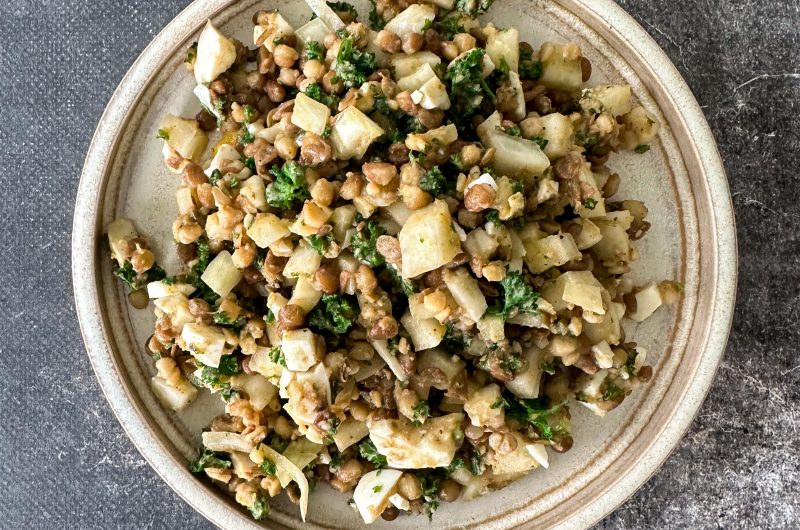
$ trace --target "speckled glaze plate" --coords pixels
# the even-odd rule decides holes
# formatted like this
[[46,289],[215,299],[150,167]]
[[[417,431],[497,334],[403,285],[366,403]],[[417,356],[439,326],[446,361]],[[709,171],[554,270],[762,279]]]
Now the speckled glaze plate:
[[[550,469],[540,469],[507,488],[471,502],[443,505],[431,525],[425,517],[403,517],[389,524],[379,520],[374,528],[586,528],[616,508],[654,473],[687,430],[711,384],[724,349],[732,316],[736,279],[735,229],[728,186],[715,143],[697,102],[673,65],[646,32],[611,0],[498,0],[486,18],[500,25],[519,27],[523,39],[537,47],[545,40],[576,40],[595,67],[590,83],[623,82],[631,85],[637,97],[664,124],[658,139],[646,155],[618,154],[608,164],[623,177],[619,196],[644,200],[650,211],[651,231],[637,245],[642,258],[634,265],[633,278],[639,282],[673,277],[686,285],[681,304],[661,309],[642,325],[626,324],[626,335],[648,349],[655,377],[605,418],[595,417],[581,407],[573,407],[575,445],[569,453],[551,456]],[[123,290],[114,277],[103,234],[106,226],[116,217],[130,217],[152,245],[167,271],[178,270],[170,229],[177,210],[173,196],[179,180],[164,168],[155,132],[163,114],[193,115],[200,109],[192,94],[193,77],[181,67],[187,45],[194,41],[206,19],[212,19],[225,33],[250,43],[252,12],[276,7],[295,25],[309,19],[310,11],[302,1],[197,0],[165,28],[132,66],[105,111],[87,156],[76,202],[73,237],[73,276],[76,305],[87,351],[107,399],[133,442],[162,478],[205,517],[224,528],[260,528],[224,493],[189,474],[187,462],[196,455],[201,430],[221,408],[207,393],[180,415],[165,410],[154,398],[147,383],[154,369],[143,347],[154,325],[152,311],[137,311],[129,306]],[[301,524],[297,508],[284,500],[273,500],[273,514],[263,528],[355,528],[362,525],[358,516],[347,504],[348,497],[321,485],[311,498],[308,523]],[[356,2],[361,14],[367,14],[367,2]]]

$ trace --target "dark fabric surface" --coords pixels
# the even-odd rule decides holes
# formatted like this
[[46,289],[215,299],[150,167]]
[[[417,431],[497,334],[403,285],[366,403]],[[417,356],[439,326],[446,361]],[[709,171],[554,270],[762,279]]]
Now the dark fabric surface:
[[[18,0],[0,5],[0,165],[4,190],[0,218],[9,224],[0,233],[0,368],[0,528],[208,528],[212,527],[163,484],[130,443],[105,402],[85,355],[73,309],[70,275],[70,233],[74,195],[86,149],[103,108],[128,67],[155,34],[187,4],[188,0],[132,1],[90,0]],[[795,121],[800,95],[800,4],[797,0],[625,1],[620,2],[664,48],[692,87],[710,122],[727,166],[736,210],[740,250],[740,272],[737,312],[728,351],[712,390],[692,428],[663,468],[629,501],[600,524],[599,528],[795,528],[800,517],[800,438],[797,411],[800,400],[800,330],[800,245],[797,234],[800,223],[800,133]]]

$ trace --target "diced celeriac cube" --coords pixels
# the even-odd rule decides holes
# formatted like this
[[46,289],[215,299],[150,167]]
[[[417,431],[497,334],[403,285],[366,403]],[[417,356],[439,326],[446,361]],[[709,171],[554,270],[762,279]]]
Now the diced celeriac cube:
[[579,218],[574,221],[581,226],[581,230],[575,239],[576,246],[580,250],[585,250],[592,247],[602,239],[602,235],[600,230],[595,223],[594,223],[589,219],[583,219]]
[[418,351],[438,346],[443,339],[446,332],[446,327],[433,318],[422,320],[415,320],[408,310],[401,319],[401,323],[411,337],[414,348]]
[[[304,372],[293,372],[289,370],[284,370],[284,374],[288,374],[285,381],[282,375],[280,387],[281,391],[290,385],[293,380],[302,385],[310,385],[316,393],[322,396],[325,408],[331,404],[331,389],[329,376],[323,363],[317,363],[312,370]],[[316,419],[317,411],[308,411],[301,401],[306,398],[304,394],[297,394],[287,393],[288,398],[288,402],[283,408],[298,425],[312,425]]]
[[437,77],[437,76],[430,63],[424,62],[420,67],[407,76],[402,78],[397,81],[398,87],[401,91],[407,91],[412,92],[420,88],[427,82]]
[[493,163],[493,168],[502,175],[533,176],[541,176],[550,165],[549,160],[536,143],[527,139],[508,135],[498,130],[501,123],[501,114],[497,111],[477,127],[477,132],[484,146],[496,148],[496,153]]
[[385,419],[373,422],[370,428],[370,437],[379,453],[386,456],[389,466],[400,469],[414,469],[444,467],[449,465],[462,441],[458,435],[464,414],[454,413],[443,416],[428,419],[420,426],[416,426],[406,419],[389,420]]
[[524,399],[534,399],[539,396],[541,379],[543,374],[542,364],[543,356],[543,351],[534,345],[530,345],[523,353],[528,365],[525,371],[516,374],[514,379],[506,383],[506,388],[511,392],[517,396]]
[[521,80],[518,74],[511,70],[508,75],[508,88],[513,91],[514,107],[505,113],[513,120],[518,121],[524,119],[526,115],[526,104]]
[[539,53],[539,58],[543,66],[543,72],[538,82],[547,87],[571,92],[579,90],[582,84],[581,51],[578,45],[574,43],[559,44],[546,41],[541,47]]
[[195,78],[198,84],[210,83],[215,80],[232,66],[237,56],[236,48],[232,40],[224,36],[209,20],[198,40],[197,53],[194,65]]
[[281,348],[286,360],[286,366],[289,370],[302,372],[308,370],[320,360],[317,349],[317,337],[309,328],[284,331],[281,343]]
[[365,422],[356,420],[352,418],[348,418],[339,425],[335,434],[333,440],[337,448],[340,452],[344,452],[347,448],[358,442],[369,434],[369,430]]
[[389,348],[386,340],[372,341],[371,343],[380,357],[389,367],[395,376],[402,382],[408,381],[408,376],[397,358]]
[[384,29],[392,32],[397,35],[405,35],[409,33],[422,33],[427,25],[435,19],[436,12],[432,6],[425,4],[412,4],[387,23]]
[[372,143],[378,138],[384,134],[384,130],[376,123],[356,108],[351,106],[347,108],[336,116],[336,121],[332,128],[329,140],[332,146],[334,155],[338,160],[348,160],[354,158],[361,158]]
[[159,129],[165,136],[165,146],[182,158],[186,160],[197,162],[201,159],[204,151],[208,143],[208,138],[205,133],[201,130],[196,120],[192,119],[185,119],[169,114],[164,117],[161,123]]
[[629,113],[633,108],[631,87],[628,85],[600,85],[584,90],[580,102],[581,107],[587,112],[594,114],[602,112],[606,112],[615,117]]
[[663,303],[661,292],[656,283],[650,283],[634,293],[635,306],[635,310],[628,310],[627,317],[637,322],[641,322],[651,316]]
[[465,369],[466,363],[457,355],[447,353],[437,349],[429,349],[418,353],[417,358],[417,368],[419,372],[431,368],[441,371],[446,377],[446,386],[450,387],[461,377],[465,374]]
[[500,65],[504,61],[509,68],[509,72],[519,73],[519,31],[515,28],[499,30],[490,24],[484,29],[487,35],[486,52],[492,60],[495,65]]
[[310,276],[302,275],[297,277],[297,282],[293,288],[291,297],[289,303],[299,307],[307,314],[317,305],[322,296],[322,292],[316,288]]
[[270,354],[272,348],[266,347],[259,347],[255,354],[251,354],[249,363],[250,369],[262,375],[274,384],[278,382],[283,371],[283,367],[279,364],[272,361]]
[[301,47],[303,47],[309,42],[316,42],[323,44],[328,35],[332,34],[332,32],[320,18],[314,18],[294,32]]
[[219,146],[208,168],[204,171],[206,175],[210,177],[214,171],[219,169],[221,165],[224,161],[238,161],[241,159],[241,155],[232,145],[224,144]]
[[560,266],[570,261],[582,259],[582,254],[578,249],[571,234],[567,233],[562,233],[548,236],[539,240],[531,241],[525,244],[526,252],[524,260],[531,272],[535,274],[539,274],[552,268]]
[[438,77],[434,77],[423,84],[417,91],[413,92],[411,96],[413,101],[418,104],[423,108],[428,110],[439,109],[446,110],[450,108],[451,103],[445,86]]
[[448,289],[455,300],[473,321],[478,322],[485,313],[488,306],[485,297],[480,288],[476,279],[463,266],[456,269],[446,269],[443,274],[443,279]]
[[236,390],[240,390],[244,391],[252,407],[258,411],[263,410],[278,393],[278,388],[260,374],[240,374],[231,376],[230,381],[231,387]]
[[453,229],[453,221],[446,203],[440,200],[437,200],[425,207],[415,211],[409,218],[398,235],[399,242],[403,258],[402,267],[402,278],[412,278],[448,263],[461,251],[461,243],[458,235]]
[[177,385],[169,385],[167,381],[160,377],[153,377],[151,380],[151,388],[153,392],[162,404],[174,411],[180,411],[190,404],[197,394],[197,389],[182,377]]
[[484,315],[477,323],[477,328],[482,339],[489,344],[499,343],[505,339],[504,328],[504,321],[501,315]]
[[562,274],[554,281],[547,283],[542,289],[541,295],[558,311],[578,305],[583,309],[599,315],[605,314],[603,302],[603,293],[605,289],[590,271],[569,271]]
[[196,321],[194,317],[189,309],[187,297],[180,293],[175,293],[155,300],[154,304],[156,308],[156,313],[160,312],[170,317],[170,321],[173,331],[180,332],[184,324]]
[[314,274],[321,264],[322,256],[304,241],[301,241],[294,251],[284,267],[283,274],[286,278],[295,278],[303,275],[310,276]]
[[502,396],[500,387],[493,383],[479,389],[471,394],[464,405],[464,410],[470,419],[472,425],[479,427],[499,428],[505,423],[505,410],[502,404]]
[[369,524],[378,519],[388,505],[390,498],[397,489],[397,485],[402,475],[401,471],[390,469],[378,469],[365,474],[360,480],[354,491],[353,500],[365,523]]
[[330,108],[326,105],[311,98],[301,92],[296,95],[294,109],[291,116],[291,123],[302,129],[322,136],[328,126],[328,120],[331,114]]
[[428,51],[423,51],[411,54],[399,54],[391,55],[388,61],[390,66],[394,71],[394,77],[397,79],[402,79],[412,75],[422,68],[425,63],[432,67],[441,64],[441,58],[437,55]]
[[258,213],[249,225],[245,224],[246,233],[259,248],[265,249],[277,241],[289,235],[290,233],[287,222],[273,214],[269,213]]
[[120,217],[108,225],[108,239],[112,254],[119,266],[124,266],[127,242],[139,236],[131,221]]
[[175,283],[169,284],[162,281],[148,282],[147,289],[149,298],[154,299],[161,298],[179,293],[189,297],[196,289],[193,285],[181,283]]
[[211,261],[202,275],[201,280],[217,294],[221,297],[226,297],[241,280],[241,272],[236,267],[229,252],[224,249]]
[[265,184],[263,179],[258,175],[253,175],[240,183],[239,190],[239,195],[243,197],[259,211],[265,211],[268,207],[265,194]]
[[263,45],[268,51],[273,52],[275,48],[282,38],[289,36],[294,34],[294,29],[277,11],[261,15],[260,25],[256,25],[253,30],[253,36],[254,44],[259,45]]
[[181,348],[188,351],[199,361],[204,365],[216,368],[219,366],[221,356],[226,353],[226,342],[224,333],[217,327],[196,323],[188,323],[183,326],[180,339]]
[[501,455],[496,454],[489,461],[495,476],[495,480],[501,482],[516,479],[539,465],[538,460],[534,459],[527,447],[528,444],[525,439],[517,433],[512,433],[516,441],[516,449],[508,453]]
[[458,132],[455,124],[448,124],[435,129],[430,130],[423,133],[412,133],[407,136],[405,142],[406,147],[413,151],[427,152],[431,148],[435,146],[446,146],[451,144],[458,139]]

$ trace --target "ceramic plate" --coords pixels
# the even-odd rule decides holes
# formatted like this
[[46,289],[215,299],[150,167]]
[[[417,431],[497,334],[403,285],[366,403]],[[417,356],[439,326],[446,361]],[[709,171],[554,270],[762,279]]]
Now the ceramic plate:
[[[500,26],[515,26],[536,49],[545,40],[576,40],[595,68],[590,83],[629,83],[640,101],[662,121],[662,131],[648,154],[616,154],[608,165],[622,176],[621,196],[645,201],[653,227],[637,246],[642,257],[634,266],[633,279],[640,281],[674,278],[685,284],[685,296],[679,305],[659,310],[654,317],[639,325],[626,325],[626,335],[652,352],[647,363],[654,365],[655,377],[604,419],[574,406],[574,448],[566,454],[552,456],[549,469],[540,469],[505,489],[471,502],[443,505],[434,517],[436,528],[586,528],[617,507],[654,473],[683,435],[703,401],[724,350],[733,310],[736,270],[735,230],[728,186],[713,138],[693,95],[666,56],[633,19],[609,0],[498,0],[487,17]],[[148,383],[154,369],[144,347],[153,325],[152,311],[137,311],[128,305],[124,291],[113,275],[103,234],[107,224],[118,216],[132,218],[168,271],[178,270],[170,228],[177,210],[173,196],[179,180],[165,169],[156,135],[158,122],[164,114],[193,115],[200,109],[192,94],[193,78],[182,66],[186,46],[193,42],[206,19],[210,18],[227,34],[251,43],[251,15],[258,9],[277,8],[296,26],[309,19],[310,10],[300,1],[197,0],[167,26],[137,60],[110,101],[88,153],[78,192],[73,237],[73,274],[77,309],[87,350],[106,397],[133,442],[162,478],[205,517],[224,528],[259,528],[227,495],[188,473],[187,462],[196,455],[201,430],[221,408],[208,394],[179,415],[163,409],[151,394]],[[347,503],[348,497],[321,485],[312,497],[306,528],[356,528],[362,523]],[[298,509],[281,497],[273,502],[272,528],[300,528]],[[425,516],[400,518],[390,524],[379,520],[373,528],[432,528]],[[356,4],[363,16],[369,11],[365,2]]]

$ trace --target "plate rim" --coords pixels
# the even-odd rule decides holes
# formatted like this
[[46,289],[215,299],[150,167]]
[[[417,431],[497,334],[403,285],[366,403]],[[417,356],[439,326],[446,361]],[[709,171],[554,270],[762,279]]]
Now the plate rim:
[[[213,18],[232,4],[232,0],[195,0],[175,17],[150,43],[131,66],[115,90],[100,119],[87,152],[76,197],[71,246],[72,283],[77,315],[86,351],[106,400],[126,433],[143,457],[163,480],[196,511],[217,526],[263,528],[238,510],[229,509],[232,501],[222,500],[204,487],[197,487],[196,481],[177,457],[155,434],[150,421],[126,387],[125,378],[109,346],[98,278],[85,271],[96,271],[102,255],[100,244],[102,209],[100,203],[108,180],[109,164],[116,156],[120,131],[149,81],[158,71],[158,66],[171,55],[176,36],[191,34],[207,18]],[[672,105],[676,115],[692,133],[686,146],[692,149],[706,179],[714,228],[711,232],[714,246],[715,291],[701,359],[684,392],[692,398],[683,400],[676,406],[660,437],[633,465],[635,472],[614,481],[615,488],[606,490],[601,498],[585,507],[570,520],[553,523],[568,528],[585,528],[597,522],[622,504],[658,471],[689,429],[710,390],[726,348],[734,313],[738,266],[736,231],[732,200],[722,160],[709,125],[689,86],[666,54],[634,18],[611,0],[555,0],[594,29],[602,22],[604,32],[612,32],[612,46],[620,53],[619,44],[639,57]],[[594,20],[586,20],[581,14],[589,16]]]

